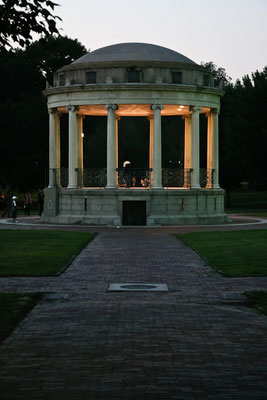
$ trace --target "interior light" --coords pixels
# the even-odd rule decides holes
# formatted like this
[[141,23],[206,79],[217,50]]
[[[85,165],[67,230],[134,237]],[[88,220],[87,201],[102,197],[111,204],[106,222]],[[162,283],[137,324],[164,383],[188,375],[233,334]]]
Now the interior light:
[[83,132],[81,135],[83,138],[85,136]]

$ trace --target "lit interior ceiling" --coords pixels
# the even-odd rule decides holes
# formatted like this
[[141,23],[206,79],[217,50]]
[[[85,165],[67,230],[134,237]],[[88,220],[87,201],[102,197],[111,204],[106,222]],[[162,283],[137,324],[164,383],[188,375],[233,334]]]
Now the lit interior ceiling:
[[[120,104],[115,112],[116,116],[152,116],[154,112],[150,109],[151,105],[149,104]],[[82,115],[95,116],[107,116],[107,111],[103,105],[84,105],[79,107],[78,113]],[[179,105],[164,105],[164,109],[161,111],[161,115],[164,116],[185,115],[190,114],[189,106]],[[66,113],[68,112],[65,107],[59,107],[58,110],[59,112]],[[205,113],[209,111],[209,107],[202,107],[202,113]]]

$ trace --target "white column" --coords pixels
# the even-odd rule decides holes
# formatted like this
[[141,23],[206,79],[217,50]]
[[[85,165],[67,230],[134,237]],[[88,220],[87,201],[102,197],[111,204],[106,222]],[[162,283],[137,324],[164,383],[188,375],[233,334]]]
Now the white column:
[[152,188],[157,189],[163,188],[162,187],[162,154],[161,131],[161,111],[164,107],[165,106],[159,104],[155,104],[151,106],[151,109],[154,110],[153,136],[153,179]]
[[48,109],[49,115],[49,183],[48,187],[54,187],[56,184],[56,176],[55,176],[57,165],[57,134],[56,136],[57,127],[56,112],[57,110],[53,108]]
[[189,176],[190,172],[188,172],[192,167],[192,161],[191,157],[192,153],[192,140],[191,135],[192,115],[190,114],[185,116],[184,115],[185,125],[184,146],[184,187],[186,188],[190,187],[190,181]]
[[77,126],[78,132],[77,137],[78,155],[78,159],[79,179],[79,183],[78,181],[79,186],[83,186],[83,135],[83,122],[84,116],[80,115],[78,115],[77,118]]
[[55,116],[56,120],[56,166],[57,164],[56,168],[59,169],[61,168],[61,154],[60,137],[60,114],[58,113],[57,112]]
[[219,188],[219,160],[218,137],[218,109],[212,109],[208,115],[208,126],[207,149],[207,169],[213,170],[213,184],[208,187]]
[[206,113],[207,119],[207,181],[206,188],[209,189],[213,187],[212,182],[212,174],[214,158],[213,149],[213,143],[214,145],[213,138],[212,121],[212,117],[211,112]]
[[[118,167],[118,163],[119,159],[118,154],[118,122],[120,119],[120,117],[119,116],[115,116],[115,145],[116,161],[116,170]],[[116,186],[118,186],[118,171],[116,174]]]
[[78,129],[77,117],[76,112],[78,111],[78,107],[73,106],[69,106],[71,107],[68,107],[69,115],[69,177],[68,188],[77,188],[77,173],[76,168],[78,168],[78,141],[77,137]]
[[191,133],[191,141],[192,139],[191,146],[191,159],[192,167],[191,184],[191,188],[200,188],[200,178],[199,159],[199,155],[200,151],[199,146],[199,113],[202,109],[201,107],[197,107],[193,106],[195,107],[191,107],[192,114]]
[[149,168],[150,170],[151,168],[152,172],[150,172],[150,184],[151,186],[153,182],[153,125],[154,123],[153,116],[150,116],[146,118],[149,120],[150,126],[150,130],[149,147]]
[[104,108],[108,110],[107,123],[107,183],[106,188],[111,189],[116,188],[116,134],[115,111],[118,107],[114,104],[107,104]]

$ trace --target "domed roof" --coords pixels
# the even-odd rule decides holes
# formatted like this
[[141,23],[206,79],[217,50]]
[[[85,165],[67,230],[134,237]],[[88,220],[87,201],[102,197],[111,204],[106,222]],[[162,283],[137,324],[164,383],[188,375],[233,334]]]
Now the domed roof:
[[117,62],[124,61],[130,62],[134,61],[157,62],[167,62],[178,63],[195,64],[195,62],[183,55],[177,52],[167,48],[160,46],[151,44],[143,43],[136,43],[124,43],[107,46],[96,50],[85,55],[74,61],[71,65],[76,64],[83,63],[93,63],[97,62],[101,63],[110,62]]

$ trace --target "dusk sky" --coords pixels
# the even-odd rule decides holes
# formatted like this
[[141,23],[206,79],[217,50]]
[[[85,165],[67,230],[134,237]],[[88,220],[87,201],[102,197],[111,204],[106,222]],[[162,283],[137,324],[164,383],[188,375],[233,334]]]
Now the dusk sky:
[[61,29],[61,33],[79,41],[92,51],[98,48],[117,43],[132,42],[144,42],[163,46],[176,51],[190,58],[197,63],[213,61],[217,66],[225,68],[228,75],[232,77],[233,82],[238,78],[257,70],[262,70],[267,63],[267,0],[187,0],[118,0],[114,1],[106,0],[97,1],[83,0],[57,0],[61,7],[56,7],[56,14],[62,18],[62,22],[58,24]]

